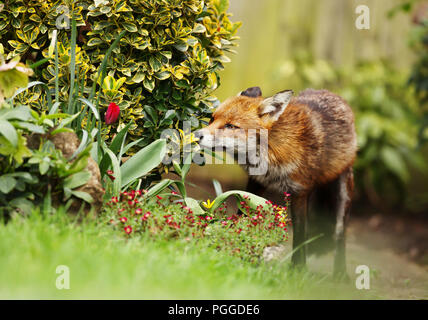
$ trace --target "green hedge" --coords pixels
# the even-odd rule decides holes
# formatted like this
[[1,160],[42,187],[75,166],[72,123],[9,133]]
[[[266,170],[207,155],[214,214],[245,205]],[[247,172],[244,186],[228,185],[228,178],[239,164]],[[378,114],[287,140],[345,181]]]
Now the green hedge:
[[[104,113],[109,103],[114,102],[122,108],[120,122],[112,126],[104,126],[105,134],[114,133],[130,121],[134,121],[129,133],[132,140],[143,138],[140,147],[159,137],[162,130],[174,126],[180,126],[181,121],[190,120],[193,126],[198,126],[198,120],[209,115],[211,106],[217,101],[212,93],[219,84],[218,72],[229,59],[224,53],[232,51],[235,34],[240,25],[229,20],[227,0],[98,0],[92,1],[8,0],[0,14],[0,38],[8,58],[19,55],[25,60],[36,60],[48,56],[48,47],[57,24],[69,27],[72,15],[77,20],[78,32],[76,55],[76,78],[79,84],[89,94],[97,70],[109,47],[122,31],[126,29],[126,34],[114,50],[107,67],[108,76],[100,87],[100,112]],[[70,42],[71,28],[59,29],[58,37],[61,101],[67,101],[70,81]],[[49,83],[51,88],[55,88],[55,62],[52,60],[37,70],[38,79]],[[41,90],[35,87],[30,94],[20,95],[21,102],[41,109],[45,105]]]

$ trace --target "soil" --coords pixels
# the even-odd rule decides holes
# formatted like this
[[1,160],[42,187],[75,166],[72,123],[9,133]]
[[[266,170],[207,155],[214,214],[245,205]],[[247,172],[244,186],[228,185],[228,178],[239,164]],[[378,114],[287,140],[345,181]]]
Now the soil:
[[[357,265],[367,265],[371,271],[370,288],[379,296],[386,299],[428,299],[428,267],[426,263],[427,253],[423,248],[427,243],[426,238],[428,234],[428,225],[414,225],[405,227],[410,231],[405,235],[396,231],[394,225],[404,225],[403,219],[394,218],[397,224],[383,222],[389,219],[384,216],[374,216],[368,219],[357,215],[350,219],[347,242],[347,263],[348,273],[352,279],[358,276],[355,272]],[[308,266],[310,270],[331,274],[333,258],[333,251],[323,256],[310,256],[308,260]],[[419,242],[422,230],[424,230],[425,242]],[[382,225],[377,225],[379,220]],[[414,228],[412,233],[409,228]]]

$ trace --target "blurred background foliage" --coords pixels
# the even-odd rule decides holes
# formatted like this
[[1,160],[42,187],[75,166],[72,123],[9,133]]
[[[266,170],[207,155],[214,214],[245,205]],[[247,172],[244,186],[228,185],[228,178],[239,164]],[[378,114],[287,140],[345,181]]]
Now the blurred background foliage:
[[[215,94],[222,100],[248,87],[260,86],[265,97],[285,89],[292,89],[296,92],[309,87],[317,89],[326,88],[343,96],[350,104],[355,112],[359,147],[358,159],[355,165],[358,203],[372,205],[376,210],[424,212],[428,206],[426,162],[428,158],[427,147],[418,140],[418,133],[421,129],[428,88],[427,22],[423,22],[428,9],[423,7],[424,1],[377,0],[353,1],[331,0],[264,0],[231,0],[230,7],[234,20],[244,22],[238,33],[240,39],[237,57],[220,73],[221,85]],[[355,27],[356,7],[361,4],[370,8],[370,30],[359,30]],[[241,172],[239,181],[230,182],[240,186],[246,183]],[[420,87],[414,85],[416,77]]]

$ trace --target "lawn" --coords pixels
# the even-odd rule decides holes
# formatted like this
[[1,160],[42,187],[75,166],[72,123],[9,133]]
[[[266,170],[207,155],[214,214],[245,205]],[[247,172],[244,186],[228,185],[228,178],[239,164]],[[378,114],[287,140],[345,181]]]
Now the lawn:
[[[122,237],[110,227],[93,218],[78,219],[71,217],[60,210],[55,214],[43,215],[35,211],[31,216],[24,218],[17,216],[7,223],[0,226],[0,299],[7,299],[150,299],[298,299],[307,298],[324,299],[367,298],[350,283],[346,284],[334,282],[329,275],[314,274],[306,271],[298,271],[291,269],[287,260],[281,263],[251,263],[220,250],[208,247],[205,240],[154,240],[143,235],[128,239]],[[56,288],[57,265],[67,265],[70,271],[70,290]]]

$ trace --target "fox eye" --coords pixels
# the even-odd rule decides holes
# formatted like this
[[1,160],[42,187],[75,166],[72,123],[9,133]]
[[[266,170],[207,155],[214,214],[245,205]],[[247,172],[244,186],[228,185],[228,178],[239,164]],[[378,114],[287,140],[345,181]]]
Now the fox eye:
[[240,128],[232,124],[228,123],[229,124],[225,124],[224,128],[229,129],[235,129]]

